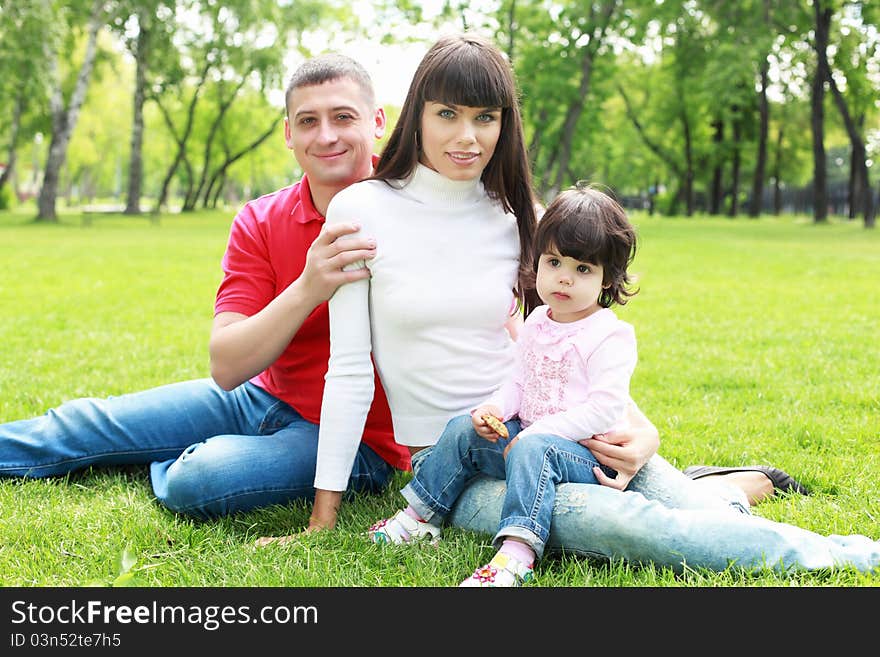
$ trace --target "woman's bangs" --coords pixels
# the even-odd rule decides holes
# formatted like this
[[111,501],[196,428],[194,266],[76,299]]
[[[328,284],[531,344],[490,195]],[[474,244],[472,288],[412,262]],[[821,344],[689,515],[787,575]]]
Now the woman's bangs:
[[424,92],[424,100],[428,101],[449,103],[462,106],[486,108],[493,107],[506,108],[512,106],[514,101],[509,84],[502,72],[497,70],[493,62],[485,62],[484,57],[455,58],[440,65],[428,79]]

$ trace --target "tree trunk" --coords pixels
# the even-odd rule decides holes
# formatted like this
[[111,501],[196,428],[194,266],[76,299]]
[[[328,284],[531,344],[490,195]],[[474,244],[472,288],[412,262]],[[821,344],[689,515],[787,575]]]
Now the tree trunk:
[[143,170],[142,149],[144,125],[143,112],[145,101],[146,71],[147,71],[150,34],[149,23],[145,10],[139,9],[138,14],[139,32],[134,53],[136,62],[136,75],[133,105],[133,121],[131,138],[128,189],[126,206],[124,213],[128,215],[140,215],[140,200],[142,193]]
[[191,199],[188,197],[183,209],[185,211],[191,211],[195,209],[199,196],[201,196],[207,181],[210,169],[210,165],[214,140],[227,111],[246,82],[246,75],[243,75],[239,83],[235,88],[227,99],[219,101],[219,110],[210,128],[205,144],[203,163],[199,181],[193,191]]
[[718,215],[721,207],[723,192],[723,160],[720,156],[721,149],[724,138],[724,123],[722,119],[717,119],[712,123],[713,131],[713,145],[716,158],[716,162],[713,170],[713,174],[710,192],[709,211],[710,215]]
[[594,59],[599,49],[603,44],[606,31],[616,8],[619,0],[606,0],[600,19],[600,24],[593,29],[589,43],[583,49],[580,70],[580,79],[577,98],[568,108],[561,133],[560,148],[555,179],[552,188],[557,191],[562,188],[570,160],[576,127],[583,110],[584,104],[590,89]]
[[186,143],[191,133],[194,124],[195,108],[209,71],[211,67],[211,63],[206,63],[202,70],[201,75],[188,108],[187,119],[182,136],[178,137],[172,120],[168,112],[158,99],[155,99],[171,134],[178,146],[175,157],[164,178],[153,214],[158,216],[162,207],[166,204],[169,186],[178,167],[185,157]]
[[859,196],[860,185],[859,174],[859,170],[854,157],[850,156],[850,161],[848,182],[847,191],[847,218],[851,220],[855,219],[857,215],[857,208]]
[[[218,200],[221,193],[226,182],[226,176],[225,171],[216,183],[216,188],[213,194],[210,205],[211,209],[216,209],[218,204]],[[205,207],[208,207],[207,202]]]
[[691,130],[685,107],[681,109],[680,116],[683,128],[685,151],[685,175],[683,191],[686,207],[686,216],[692,216],[694,212],[694,190],[693,186],[694,178],[693,148],[692,143]]
[[[228,168],[244,156],[257,148],[276,131],[277,121],[273,121],[269,128],[260,135],[250,144],[238,152],[233,154],[226,152],[226,158],[220,167],[214,172],[209,181],[203,195],[203,207],[208,208],[212,190],[219,180],[225,180]],[[215,196],[215,206],[216,204],[216,194]]]
[[0,192],[12,176],[16,160],[18,136],[20,131],[21,119],[24,107],[26,97],[23,87],[17,96],[13,112],[9,149],[5,170],[0,175]]
[[[631,103],[622,85],[618,84],[617,89],[623,99],[626,113],[634,127],[644,143],[657,157],[661,159],[677,178],[680,186],[678,192],[671,203],[670,208],[677,208],[680,194],[688,187],[687,178],[691,181],[690,185],[692,190],[693,173],[692,164],[688,161],[687,169],[683,169],[674,156],[660,145],[648,136],[644,128],[636,115]],[[683,121],[685,128],[685,141],[689,142],[690,135],[687,119],[683,116]],[[686,160],[690,149],[688,142],[686,149]]]
[[865,228],[874,228],[874,219],[873,196],[870,189],[865,143],[858,126],[851,114],[844,98],[834,79],[827,56],[828,32],[832,15],[832,9],[826,8],[823,12],[820,7],[820,0],[814,0],[817,27],[816,32],[816,50],[819,62],[819,77],[828,82],[832,97],[844,122],[851,144],[851,159],[858,173],[856,178],[861,184],[861,197],[858,204],[863,214]]
[[[103,24],[103,0],[95,0],[88,24],[88,37],[85,56],[77,77],[68,107],[64,108],[64,100],[60,82],[56,77],[55,88],[50,103],[52,119],[52,135],[45,167],[43,181],[38,198],[38,210],[37,221],[57,222],[56,201],[61,168],[65,161],[69,142],[76,124],[81,106],[84,101],[97,50],[97,35]],[[53,66],[57,72],[57,55]]]
[[732,218],[738,216],[739,208],[739,190],[741,167],[741,147],[742,119],[739,115],[739,108],[733,107],[733,113],[735,117],[732,123],[733,135],[733,144],[731,180],[731,197],[728,212],[728,216]]
[[507,14],[507,29],[508,33],[507,54],[508,60],[512,67],[514,60],[515,36],[515,32],[517,28],[516,19],[516,0],[510,0],[510,3]]
[[815,37],[814,46],[818,56],[817,66],[812,85],[811,98],[811,121],[813,141],[814,169],[814,222],[819,223],[827,221],[828,201],[826,158],[824,143],[824,86],[826,77],[824,69],[822,53],[827,53],[828,34],[832,13],[830,9],[821,9],[821,0],[813,0],[815,12]]
[[757,217],[761,214],[767,154],[767,142],[769,127],[769,105],[767,94],[769,63],[766,56],[762,62],[760,71],[759,110],[759,128],[757,158],[753,178],[751,200],[748,213],[750,217]]
[[564,185],[564,178],[571,155],[574,136],[578,121],[582,112],[586,96],[589,91],[593,60],[593,51],[592,47],[585,47],[581,63],[581,76],[577,100],[570,104],[567,110],[561,134],[560,145],[556,173],[553,183],[553,188],[558,191]]
[[781,212],[781,180],[782,158],[782,149],[784,129],[780,124],[777,135],[776,149],[774,163],[774,199],[773,201],[774,215],[778,216]]

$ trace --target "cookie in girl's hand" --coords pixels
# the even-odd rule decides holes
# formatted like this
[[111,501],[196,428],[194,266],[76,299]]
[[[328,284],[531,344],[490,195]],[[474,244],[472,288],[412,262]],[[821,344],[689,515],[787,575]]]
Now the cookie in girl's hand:
[[497,434],[503,438],[508,438],[509,434],[505,425],[497,418],[494,415],[486,414],[481,417]]

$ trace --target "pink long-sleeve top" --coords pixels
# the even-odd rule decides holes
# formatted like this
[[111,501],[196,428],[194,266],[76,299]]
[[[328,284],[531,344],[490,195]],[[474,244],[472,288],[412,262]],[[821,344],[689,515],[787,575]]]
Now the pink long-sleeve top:
[[518,416],[523,427],[519,436],[549,433],[575,441],[622,428],[625,424],[626,410],[630,400],[629,383],[637,361],[636,341],[633,326],[617,318],[612,310],[604,308],[581,320],[565,323],[555,322],[548,313],[549,307],[545,305],[535,309],[526,320],[517,338],[516,363],[511,376],[485,403],[494,405],[501,409],[505,421]]

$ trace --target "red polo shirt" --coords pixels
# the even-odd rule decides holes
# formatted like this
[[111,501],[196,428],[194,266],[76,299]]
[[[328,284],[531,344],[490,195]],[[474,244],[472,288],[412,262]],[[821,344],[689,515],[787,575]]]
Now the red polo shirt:
[[[301,182],[248,202],[233,220],[227,249],[222,260],[224,275],[216,296],[215,313],[235,312],[250,316],[258,312],[302,274],[305,265],[307,250],[322,229],[324,218],[313,205],[307,178],[303,176]],[[280,357],[264,371],[250,381],[289,404],[307,420],[319,424],[324,385],[329,356],[329,326],[328,305],[324,301],[312,311]],[[410,469],[409,450],[394,441],[390,412],[383,388],[376,376],[374,400],[366,420],[363,440],[389,464],[399,469]]]

